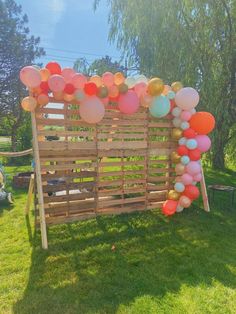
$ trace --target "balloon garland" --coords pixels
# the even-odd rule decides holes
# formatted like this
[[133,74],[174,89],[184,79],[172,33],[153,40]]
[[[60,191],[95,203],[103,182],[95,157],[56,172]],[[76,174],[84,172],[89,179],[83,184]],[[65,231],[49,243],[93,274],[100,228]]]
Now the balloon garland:
[[140,105],[149,109],[150,114],[156,118],[162,118],[170,113],[173,118],[173,126],[171,138],[179,143],[177,150],[171,153],[171,160],[175,165],[176,177],[173,190],[168,191],[166,200],[163,205],[162,211],[164,215],[170,216],[177,212],[181,212],[184,208],[188,208],[191,204],[200,195],[199,190],[196,185],[202,178],[200,160],[201,154],[209,150],[211,146],[211,141],[208,135],[214,128],[215,124],[215,120],[211,113],[205,112],[196,112],[195,108],[199,102],[199,95],[197,91],[190,87],[183,87],[182,82],[174,82],[171,86],[167,85],[159,78],[153,78],[149,80],[143,75],[125,78],[121,72],[114,73],[106,72],[101,76],[95,75],[89,78],[80,73],[76,73],[73,68],[62,68],[57,62],[52,61],[47,64],[45,68],[39,69],[33,66],[26,66],[20,72],[20,78],[23,84],[29,89],[31,96],[25,97],[21,104],[24,110],[32,112],[39,106],[46,106],[50,100],[50,96],[58,101],[65,102],[69,102],[80,105],[79,112],[81,119],[88,123],[92,124],[99,123],[103,118],[105,114],[105,108],[110,103],[115,103],[116,107],[121,113],[130,115],[138,111]]

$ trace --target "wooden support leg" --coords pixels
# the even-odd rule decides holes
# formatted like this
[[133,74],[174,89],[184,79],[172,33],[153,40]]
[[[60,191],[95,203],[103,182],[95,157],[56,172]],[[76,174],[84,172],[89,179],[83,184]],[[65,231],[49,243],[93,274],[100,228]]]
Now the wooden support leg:
[[28,215],[29,213],[32,201],[32,198],[34,190],[34,176],[32,173],[30,180],[28,191],[27,203],[26,204],[25,211],[25,215]]
[[211,211],[210,210],[210,208],[208,198],[206,186],[204,174],[202,164],[201,166],[201,170],[202,178],[200,182],[201,191],[203,200],[204,210],[207,212]]

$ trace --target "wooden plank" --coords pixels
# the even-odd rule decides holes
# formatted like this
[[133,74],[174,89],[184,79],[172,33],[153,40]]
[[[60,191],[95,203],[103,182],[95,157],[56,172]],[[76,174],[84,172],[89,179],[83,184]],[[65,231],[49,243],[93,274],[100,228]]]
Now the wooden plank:
[[98,139],[108,139],[108,137],[114,139],[129,139],[127,140],[136,139],[142,139],[146,140],[147,136],[146,133],[120,133],[114,132],[116,133],[110,133],[109,135],[106,133],[99,133],[98,135]]
[[48,180],[63,179],[65,180],[75,178],[93,178],[97,176],[97,172],[93,171],[89,171],[83,170],[85,171],[76,172],[72,172],[62,171],[54,173],[45,173],[47,174],[42,173],[42,181],[44,182]]
[[94,181],[90,182],[80,182],[64,184],[50,185],[43,185],[43,192],[46,193],[57,192],[66,190],[68,188],[69,190],[82,189],[92,189],[90,190],[94,189]]
[[63,202],[68,201],[81,200],[89,198],[93,198],[94,197],[94,193],[90,192],[82,192],[84,193],[69,194],[56,196],[44,196],[44,202],[45,204],[53,202]]
[[94,131],[85,131],[81,130],[75,131],[67,131],[63,129],[61,130],[44,130],[38,131],[38,135],[41,136],[49,136],[66,137],[94,137],[95,135]]
[[[56,153],[57,157],[63,157],[63,158],[75,156],[74,157],[75,160],[82,158],[80,157],[85,157],[89,159],[91,159],[95,156],[97,156],[97,152],[96,149],[75,149],[71,150],[65,150],[59,151],[58,149]],[[48,160],[55,156],[55,151],[53,150],[40,150],[40,158],[44,159],[43,158],[43,157],[48,159]],[[102,154],[104,152],[101,152],[101,156]]]
[[102,200],[102,202],[99,198],[98,207],[99,208],[103,208],[115,205],[129,204],[134,203],[145,202],[146,198],[145,196],[141,196],[139,197],[129,198],[108,200]]
[[55,152],[56,155],[57,153],[56,151],[72,150],[76,150],[81,149],[79,150],[88,149],[94,149],[96,148],[96,144],[93,142],[85,141],[87,142],[76,142],[58,141],[50,141],[46,142],[39,142],[39,149],[42,150],[50,150]]
[[120,141],[113,141],[111,142],[98,142],[98,148],[99,150],[116,149],[130,149],[134,150],[139,149],[144,149],[147,147],[147,143],[144,141],[126,141],[128,142]]

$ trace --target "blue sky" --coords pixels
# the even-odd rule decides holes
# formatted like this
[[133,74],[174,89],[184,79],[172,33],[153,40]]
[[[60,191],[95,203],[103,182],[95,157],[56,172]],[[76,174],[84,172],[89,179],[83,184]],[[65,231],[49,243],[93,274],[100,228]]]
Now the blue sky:
[[40,60],[44,64],[51,60],[57,60],[64,67],[73,65],[73,60],[79,57],[86,57],[90,63],[97,58],[107,55],[113,56],[113,60],[119,60],[120,53],[113,44],[109,44],[108,39],[108,32],[109,28],[108,21],[108,10],[106,0],[102,0],[100,6],[96,12],[93,11],[93,0],[16,0],[16,2],[22,6],[23,12],[27,14],[29,19],[29,27],[32,35],[41,37],[41,45],[45,50],[48,55]]

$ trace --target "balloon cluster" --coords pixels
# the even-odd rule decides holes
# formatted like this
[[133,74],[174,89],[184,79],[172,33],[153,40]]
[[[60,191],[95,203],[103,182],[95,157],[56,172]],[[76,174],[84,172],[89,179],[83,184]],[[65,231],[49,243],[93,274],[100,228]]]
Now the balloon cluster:
[[199,100],[199,96],[196,90],[190,87],[179,87],[174,97],[174,105],[171,111],[173,118],[173,123],[174,127],[172,131],[172,139],[178,141],[178,146],[177,151],[172,152],[171,157],[172,161],[175,165],[175,171],[177,175],[175,180],[174,189],[168,192],[167,199],[163,205],[163,213],[166,215],[172,215],[176,212],[181,212],[184,208],[188,208],[191,204],[193,200],[197,199],[200,193],[196,184],[201,181],[202,177],[201,163],[200,162],[201,154],[209,150],[211,145],[211,139],[206,135],[213,130],[215,125],[215,120],[211,113],[205,112],[196,112],[195,108],[198,104]]
[[171,98],[173,95],[167,95],[170,89],[166,84],[165,86],[162,80],[158,78],[154,78],[149,81],[143,74],[135,77],[129,77],[125,78],[121,71],[114,74],[107,72],[101,76],[95,75],[89,78],[80,73],[76,73],[73,68],[66,68],[62,69],[58,63],[54,62],[49,62],[44,68],[40,69],[34,66],[27,66],[22,69],[20,73],[20,78],[29,90],[31,95],[22,100],[22,107],[27,111],[34,111],[37,106],[44,106],[48,104],[51,96],[55,101],[68,102],[81,105],[79,111],[82,119],[89,123],[97,123],[102,120],[105,113],[104,107],[111,103],[116,105],[116,109],[125,114],[132,114],[138,111],[140,106],[149,107],[150,114],[155,117],[160,118],[165,116],[170,112],[171,106]]

